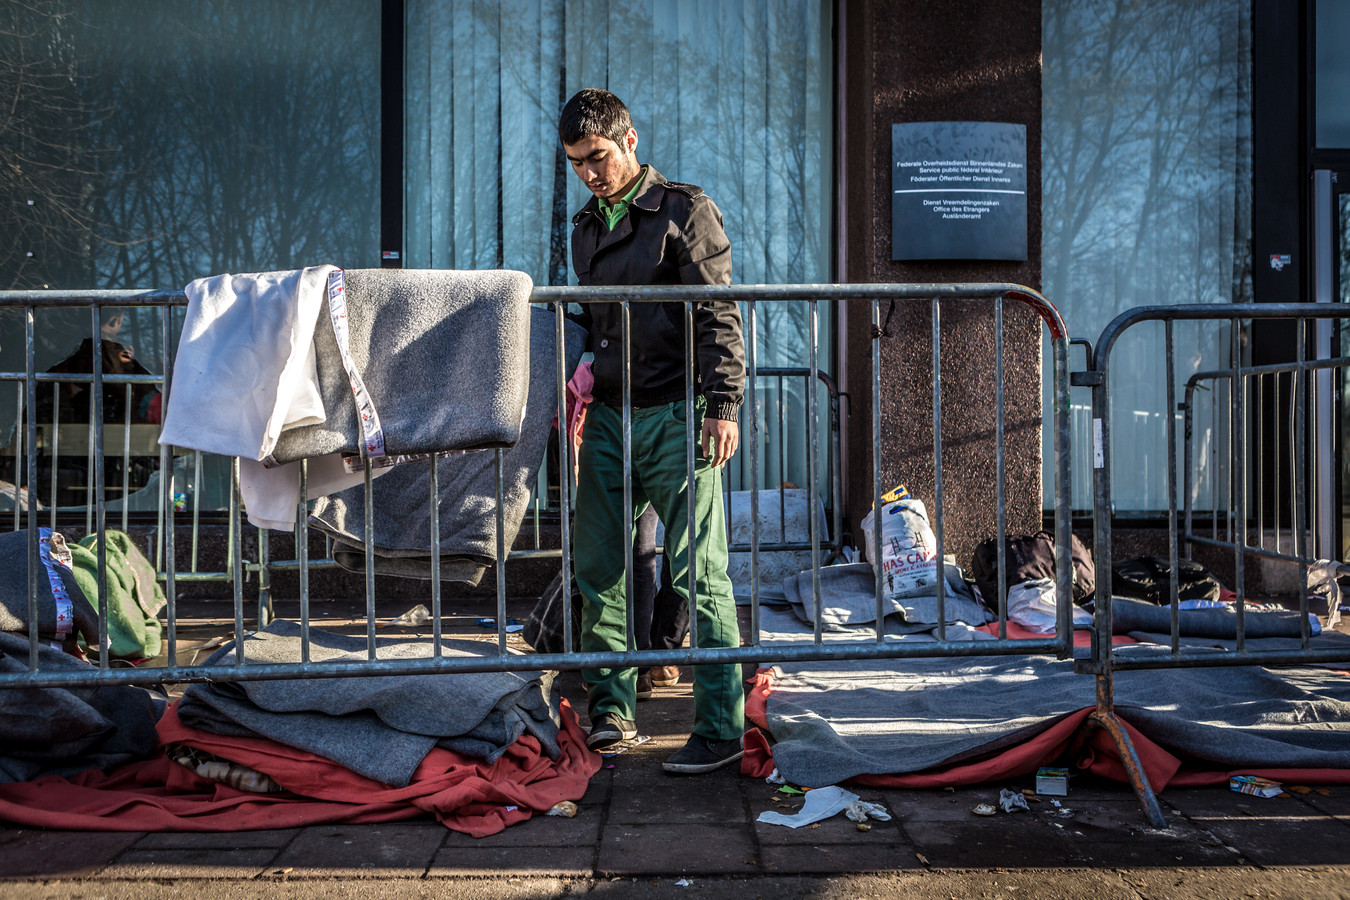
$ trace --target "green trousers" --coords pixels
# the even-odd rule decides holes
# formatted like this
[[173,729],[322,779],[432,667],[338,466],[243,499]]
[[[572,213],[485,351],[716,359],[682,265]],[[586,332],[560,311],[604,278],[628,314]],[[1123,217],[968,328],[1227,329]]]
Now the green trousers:
[[[700,648],[736,647],[740,639],[732,588],[726,573],[728,558],[720,475],[696,450],[694,503],[696,532],[691,546],[689,533],[686,404],[679,402],[633,410],[631,420],[632,508],[624,509],[622,417],[619,409],[596,402],[588,410],[579,464],[573,544],[576,581],[583,596],[581,646],[584,651],[626,650],[628,646],[625,577],[625,529],[631,535],[637,518],[652,504],[665,526],[665,551],[676,591],[688,602],[690,552],[696,571],[696,634]],[[695,721],[692,733],[718,742],[740,737],[744,729],[744,696],[739,664],[694,666]],[[636,668],[583,669],[592,721],[607,712],[635,720]],[[704,405],[700,397],[696,406],[695,438],[701,430]]]

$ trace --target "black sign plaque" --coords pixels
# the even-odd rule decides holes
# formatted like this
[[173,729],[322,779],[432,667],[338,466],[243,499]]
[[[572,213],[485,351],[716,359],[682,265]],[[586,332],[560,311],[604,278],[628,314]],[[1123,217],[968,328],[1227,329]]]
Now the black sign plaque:
[[897,260],[982,259],[1026,261],[1027,257],[1026,126],[1018,124],[978,122],[925,122],[892,125],[892,259]]

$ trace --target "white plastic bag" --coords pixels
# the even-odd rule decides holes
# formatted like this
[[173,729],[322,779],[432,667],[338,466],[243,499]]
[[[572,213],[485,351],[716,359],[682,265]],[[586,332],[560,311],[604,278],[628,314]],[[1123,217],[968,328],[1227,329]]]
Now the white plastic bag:
[[[1053,633],[1056,625],[1056,585],[1052,579],[1033,579],[1008,587],[1007,612],[1009,620],[1030,630],[1043,633]],[[1078,626],[1091,625],[1092,614],[1074,605],[1073,610],[1073,625]]]
[[[882,496],[881,559],[885,594],[894,599],[935,593],[941,570],[938,564],[936,542],[923,502],[911,497],[903,485]],[[864,538],[863,552],[876,569],[874,538],[874,514],[870,511],[860,524]]]

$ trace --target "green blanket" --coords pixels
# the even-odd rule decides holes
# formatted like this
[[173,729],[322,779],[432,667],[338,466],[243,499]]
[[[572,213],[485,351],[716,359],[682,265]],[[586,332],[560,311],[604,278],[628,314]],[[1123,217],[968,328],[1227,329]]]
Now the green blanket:
[[108,602],[105,610],[98,591],[98,536],[93,535],[70,547],[77,584],[90,603],[106,617],[111,657],[129,659],[151,658],[159,654],[161,646],[161,625],[157,615],[167,601],[156,579],[154,568],[127,534],[109,529],[106,533],[106,586]]

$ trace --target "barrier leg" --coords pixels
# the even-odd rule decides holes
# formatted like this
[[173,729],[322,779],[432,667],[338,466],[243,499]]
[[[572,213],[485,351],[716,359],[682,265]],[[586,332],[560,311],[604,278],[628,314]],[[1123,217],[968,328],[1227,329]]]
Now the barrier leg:
[[1125,769],[1131,784],[1144,809],[1145,818],[1151,827],[1161,829],[1167,826],[1155,795],[1148,781],[1131,739],[1114,711],[1109,684],[1110,675],[1097,675],[1098,685],[1098,700],[1097,707],[1090,717],[1089,721],[1105,729],[1113,739],[1120,759]]

